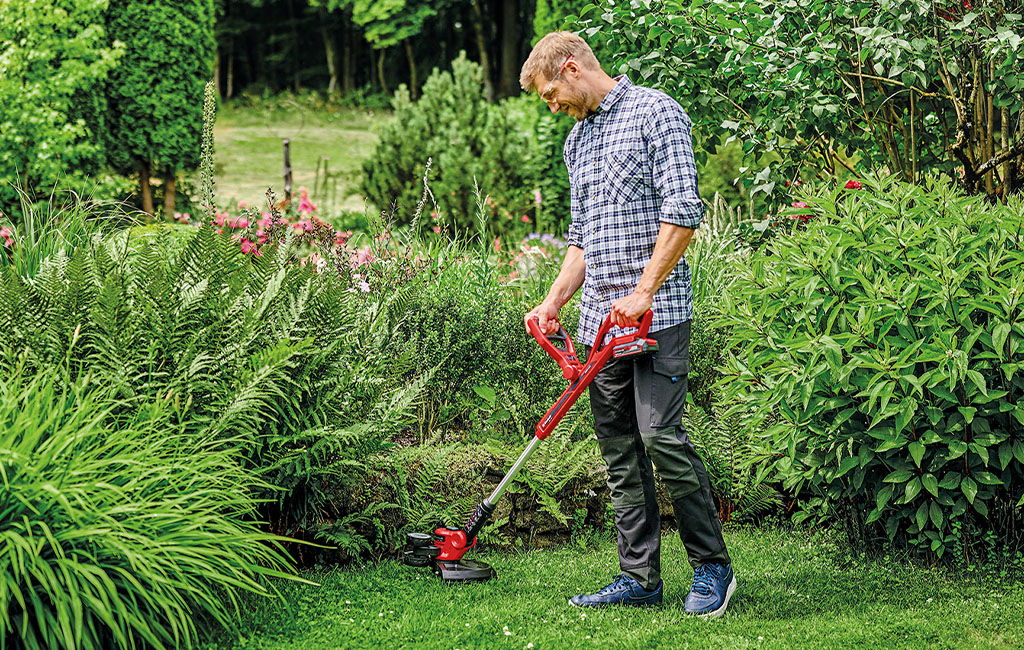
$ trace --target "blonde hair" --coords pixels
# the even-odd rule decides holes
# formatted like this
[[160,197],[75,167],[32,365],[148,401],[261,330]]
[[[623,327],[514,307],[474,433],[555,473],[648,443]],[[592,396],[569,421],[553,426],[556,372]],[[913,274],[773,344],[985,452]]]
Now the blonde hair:
[[589,45],[579,35],[566,31],[548,33],[535,45],[521,70],[520,83],[523,90],[529,92],[534,88],[536,78],[539,73],[549,80],[553,79],[558,73],[560,67],[570,55],[580,67],[591,69],[600,69],[600,65]]

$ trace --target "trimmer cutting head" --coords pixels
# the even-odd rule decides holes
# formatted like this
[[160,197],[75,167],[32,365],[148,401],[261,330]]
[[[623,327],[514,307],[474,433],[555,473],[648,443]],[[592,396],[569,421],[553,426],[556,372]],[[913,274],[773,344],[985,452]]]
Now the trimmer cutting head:
[[496,571],[487,564],[473,560],[441,560],[437,559],[442,552],[443,537],[438,539],[426,533],[407,533],[407,549],[404,553],[403,561],[406,565],[418,567],[430,567],[435,575],[440,577],[447,582],[483,582],[496,577]]

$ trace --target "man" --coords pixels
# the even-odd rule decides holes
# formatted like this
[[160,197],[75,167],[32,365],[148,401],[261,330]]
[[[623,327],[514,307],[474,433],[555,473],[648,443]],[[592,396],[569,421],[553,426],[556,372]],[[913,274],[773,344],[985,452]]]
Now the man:
[[583,286],[578,337],[589,354],[601,322],[610,312],[614,326],[611,336],[623,334],[618,328],[635,327],[648,308],[655,312],[650,336],[660,343],[655,355],[611,360],[589,387],[596,436],[605,462],[617,529],[620,575],[597,593],[572,597],[570,603],[579,606],[660,604],[663,587],[660,572],[660,518],[651,461],[669,491],[682,540],[694,570],[694,582],[684,604],[687,612],[714,618],[723,615],[736,584],[704,466],[681,423],[687,385],[690,321],[693,313],[690,271],[682,256],[705,212],[699,197],[691,141],[691,121],[678,103],[660,91],[633,85],[625,75],[613,79],[603,72],[587,42],[570,32],[555,32],[541,38],[522,67],[520,82],[526,92],[535,88],[553,112],[563,111],[578,120],[565,142],[564,155],[571,186],[571,220],[564,263],[545,300],[524,317],[538,320],[542,331],[556,333],[558,310]]

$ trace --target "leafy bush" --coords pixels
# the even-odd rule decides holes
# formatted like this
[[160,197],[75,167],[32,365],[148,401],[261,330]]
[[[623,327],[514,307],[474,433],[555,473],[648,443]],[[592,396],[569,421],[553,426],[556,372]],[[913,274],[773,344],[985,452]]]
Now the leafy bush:
[[802,517],[840,517],[855,539],[873,543],[886,538],[940,555],[960,542],[969,548],[983,530],[1009,536],[1024,501],[1024,411],[1020,400],[1024,390],[1024,321],[1021,314],[1024,295],[1024,210],[1019,199],[1002,208],[959,195],[947,185],[932,182],[923,187],[870,178],[860,191],[824,189],[804,199],[816,217],[792,234],[775,238],[737,266],[738,279],[726,299],[727,320],[734,342],[727,365],[729,391],[756,427],[759,419],[778,417],[762,437],[784,486],[804,497]]
[[290,229],[283,244],[265,246],[263,256],[246,255],[230,233],[218,234],[207,224],[180,237],[166,231],[135,239],[126,232],[91,239],[91,244],[53,256],[31,282],[0,264],[0,371],[7,372],[20,358],[31,369],[68,361],[73,376],[90,375],[116,386],[127,411],[161,395],[175,403],[174,423],[195,436],[213,437],[239,447],[248,469],[273,484],[254,495],[276,502],[265,511],[274,532],[314,538],[330,527],[332,539],[350,549],[361,545],[357,537],[343,537],[338,525],[349,513],[346,502],[334,497],[348,483],[359,483],[367,471],[365,457],[386,447],[387,439],[410,418],[411,404],[427,377],[412,376],[409,350],[386,303],[374,300],[331,274],[318,274],[314,265],[299,266]]
[[[397,202],[396,220],[399,225],[411,224],[414,218],[413,208],[419,203],[423,192],[422,182],[427,159],[432,160],[428,181],[440,212],[440,225],[452,228],[454,232],[475,232],[477,209],[474,183],[487,192],[493,202],[486,206],[494,234],[501,234],[520,224],[535,203],[533,180],[525,174],[531,138],[526,125],[519,124],[504,107],[490,104],[485,99],[480,67],[461,55],[452,64],[452,72],[435,70],[426,81],[421,98],[413,103],[406,88],[400,87],[394,98],[395,119],[385,127],[373,156],[365,164],[361,190],[377,206],[385,209]],[[434,225],[427,217],[431,208],[429,203],[418,225],[422,230]]]
[[859,165],[884,166],[907,182],[921,182],[927,175],[942,174],[971,193],[986,192],[991,198],[1021,191],[1024,139],[1011,133],[1024,105],[1024,27],[1020,2],[833,2],[815,0],[802,4],[764,0],[718,0],[643,2],[600,1],[583,10],[578,26],[601,45],[617,53],[618,68],[679,98],[693,98],[694,133],[702,133],[711,154],[723,132],[762,162],[750,175],[754,194],[762,193],[778,204],[784,181],[855,174]]
[[[532,434],[537,423],[566,386],[558,367],[525,330],[522,317],[543,298],[528,292],[519,293],[501,283],[496,268],[486,269],[487,259],[476,252],[449,267],[411,293],[403,308],[405,315],[398,329],[413,346],[419,369],[437,368],[433,380],[444,389],[429,391],[422,403],[419,421],[421,438],[437,433],[476,438],[494,436],[518,442],[527,434]],[[563,308],[562,323],[573,336],[578,312],[573,305]],[[537,283],[545,292],[554,275]],[[546,273],[555,273],[557,269],[547,268]]]
[[96,118],[101,120],[105,105],[101,100],[100,86],[123,52],[123,43],[109,44],[103,20],[106,1],[58,0],[54,3],[10,2],[0,3],[0,79],[0,215],[5,214],[17,221],[21,203],[16,187],[22,187],[33,202],[56,187],[82,188],[87,185],[86,175],[101,172],[105,160],[104,151],[95,138]]
[[0,646],[19,648],[191,648],[198,642],[197,621],[206,617],[228,627],[238,612],[238,592],[270,595],[262,578],[285,575],[287,564],[278,539],[259,530],[254,522],[253,477],[240,468],[236,453],[213,439],[189,435],[173,415],[178,403],[158,397],[124,410],[115,388],[88,376],[70,384],[51,369],[35,374],[18,367],[0,380],[0,517]]

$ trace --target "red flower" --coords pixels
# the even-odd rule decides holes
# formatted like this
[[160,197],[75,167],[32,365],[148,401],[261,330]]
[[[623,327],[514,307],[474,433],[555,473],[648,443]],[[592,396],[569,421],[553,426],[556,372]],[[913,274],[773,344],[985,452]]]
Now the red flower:
[[862,189],[862,182],[855,180],[850,180],[845,184],[845,189],[855,189],[857,190]]

